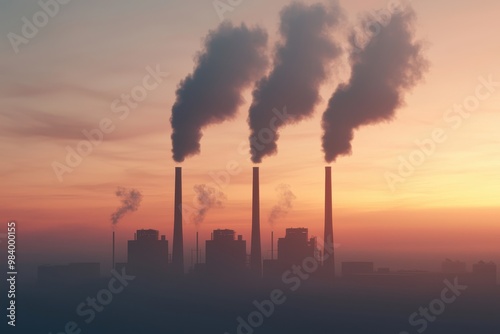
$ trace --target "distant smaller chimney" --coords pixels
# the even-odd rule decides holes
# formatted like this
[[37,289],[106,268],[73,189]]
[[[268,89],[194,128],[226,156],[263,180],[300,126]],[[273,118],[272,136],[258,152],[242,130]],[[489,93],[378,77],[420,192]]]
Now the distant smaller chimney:
[[274,231],[271,231],[271,260],[275,259],[274,258]]
[[197,231],[196,234],[196,264],[199,264],[199,235]]
[[112,269],[115,269],[115,231],[113,231],[112,236]]

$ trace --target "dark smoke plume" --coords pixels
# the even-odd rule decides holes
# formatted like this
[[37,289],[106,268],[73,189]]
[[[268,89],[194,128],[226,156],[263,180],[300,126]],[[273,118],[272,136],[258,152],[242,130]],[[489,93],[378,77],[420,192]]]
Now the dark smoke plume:
[[116,225],[123,216],[128,212],[136,211],[139,207],[142,199],[142,195],[141,192],[135,189],[127,189],[122,187],[118,187],[115,193],[117,197],[119,197],[121,201],[122,205],[111,215],[112,224]]
[[204,49],[197,56],[197,62],[194,72],[181,81],[176,93],[177,97],[172,109],[171,123],[173,132],[171,136],[173,159],[178,162],[182,162],[186,157],[199,154],[203,128],[231,119],[235,116],[237,109],[244,101],[241,94],[243,90],[255,82],[264,72],[267,66],[266,48],[267,42],[267,34],[264,30],[257,28],[249,29],[243,24],[237,28],[226,22],[220,25],[218,29],[209,33],[205,40]]
[[208,186],[203,184],[193,186],[196,194],[197,206],[195,211],[192,215],[192,221],[197,225],[201,223],[204,219],[207,212],[212,208],[218,207],[222,207],[223,202],[226,198],[225,194],[213,187]]
[[[342,17],[340,7],[334,5],[327,7],[321,4],[305,5],[301,3],[294,3],[281,10],[281,18],[280,33],[283,40],[276,45],[274,60],[274,68],[270,74],[259,81],[253,93],[253,101],[249,111],[249,123],[251,131],[250,140],[252,161],[256,163],[261,162],[263,157],[277,153],[278,130],[285,125],[298,122],[311,116],[314,110],[314,106],[320,101],[319,90],[320,86],[328,76],[331,63],[338,59],[342,52],[340,47],[332,39],[330,35],[333,28],[339,25]],[[287,117],[276,117],[276,109],[286,108]]]
[[275,189],[278,193],[279,199],[278,203],[272,209],[269,216],[268,221],[270,225],[274,225],[277,220],[287,215],[287,214],[293,205],[292,201],[296,199],[296,197],[290,189],[290,185],[285,184],[281,184]]
[[[352,154],[351,142],[354,136],[354,130],[363,125],[378,123],[384,121],[390,121],[394,118],[396,111],[404,102],[404,94],[416,85],[428,67],[428,63],[422,54],[423,48],[422,42],[415,41],[414,28],[416,17],[414,11],[410,8],[405,8],[393,15],[388,24],[382,27],[379,32],[367,41],[363,49],[356,49],[356,39],[354,33],[349,37],[353,51],[350,57],[352,72],[350,80],[347,84],[340,85],[330,99],[327,109],[323,115],[322,124],[324,131],[322,142],[326,162],[335,161],[338,156]],[[370,19],[366,18],[361,24],[368,26]]]

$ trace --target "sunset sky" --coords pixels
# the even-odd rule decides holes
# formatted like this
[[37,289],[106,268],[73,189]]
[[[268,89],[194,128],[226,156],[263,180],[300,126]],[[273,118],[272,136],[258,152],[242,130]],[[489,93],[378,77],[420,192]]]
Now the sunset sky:
[[[214,228],[232,228],[250,243],[251,201],[251,155],[238,148],[249,139],[247,120],[252,87],[244,91],[245,101],[234,120],[204,129],[200,154],[177,164],[172,159],[170,115],[178,83],[194,70],[196,53],[202,49],[204,36],[221,23],[212,1],[160,0],[132,1],[74,1],[60,7],[60,11],[26,44],[21,44],[16,54],[7,33],[21,34],[23,16],[30,19],[40,8],[36,2],[24,0],[0,4],[0,25],[4,36],[0,43],[2,82],[0,92],[1,177],[0,214],[4,222],[11,219],[19,222],[19,261],[25,265],[79,261],[101,261],[105,270],[110,266],[111,213],[120,205],[114,193],[118,186],[140,189],[144,196],[139,211],[128,214],[117,226],[119,262],[126,260],[126,242],[136,229],[155,228],[172,240],[174,166],[183,166],[183,203],[191,203],[195,195],[193,185],[214,183],[212,176],[226,169],[228,163],[237,163],[241,169],[222,189],[227,198],[222,208],[213,208],[198,227],[186,218],[184,228],[186,262],[190,260],[196,230],[205,241]],[[393,121],[357,129],[351,156],[342,156],[333,164],[334,227],[338,260],[371,260],[379,267],[438,270],[444,258],[467,260],[468,268],[481,259],[500,263],[500,131],[500,77],[499,2],[494,0],[474,1],[458,0],[413,0],[412,5],[417,15],[416,36],[425,43],[424,53],[430,65],[421,82],[405,96],[405,103]],[[277,155],[266,157],[260,165],[263,254],[269,256],[269,237],[271,229],[280,238],[287,227],[308,227],[310,235],[322,237],[324,196],[324,159],[321,147],[321,116],[338,84],[349,80],[350,68],[345,52],[341,66],[336,66],[321,90],[322,102],[316,106],[314,116],[280,131]],[[279,12],[289,1],[244,1],[223,17],[235,24],[259,25],[269,33],[268,50],[270,62],[274,44],[278,41]],[[85,138],[81,131],[96,129],[105,118],[111,119],[115,127],[71,173],[64,174],[61,183],[53,169],[54,161],[65,163],[67,146],[74,148]],[[400,155],[406,159],[418,146],[414,143],[431,137],[437,127],[447,136],[415,171],[392,190],[386,180],[386,173],[398,173]],[[150,68],[169,73],[123,120],[111,111],[113,102],[142,83]],[[455,129],[444,118],[450,108],[475,95],[482,79],[497,82],[490,93]],[[363,13],[387,8],[388,0],[340,1],[347,17],[344,29],[349,30]],[[297,197],[290,212],[271,227],[267,222],[270,210],[278,201],[276,186],[286,183]]]

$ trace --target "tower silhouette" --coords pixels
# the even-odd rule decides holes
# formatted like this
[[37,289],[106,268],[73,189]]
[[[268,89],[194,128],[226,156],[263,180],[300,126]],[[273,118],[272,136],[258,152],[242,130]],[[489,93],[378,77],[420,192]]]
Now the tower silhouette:
[[259,186],[259,167],[253,167],[253,175],[252,198],[252,225],[251,246],[251,250],[250,267],[253,273],[259,277],[263,276],[262,275],[262,265],[261,250],[260,227],[260,209]]
[[[323,266],[325,277],[331,279],[335,278],[335,268],[333,246],[333,229],[332,206],[332,188],[331,169],[330,165],[325,168],[325,205],[324,240],[324,246],[323,251],[324,259]],[[328,245],[332,245],[331,249],[328,248]]]
[[174,206],[175,204],[174,213],[174,224],[173,243],[172,264],[173,268],[176,273],[181,274],[184,272],[183,240],[182,219],[182,167],[175,167],[175,197]]

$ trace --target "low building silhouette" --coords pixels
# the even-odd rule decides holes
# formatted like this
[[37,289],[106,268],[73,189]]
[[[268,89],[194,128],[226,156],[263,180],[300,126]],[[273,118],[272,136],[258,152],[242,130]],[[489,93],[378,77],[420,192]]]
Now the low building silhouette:
[[446,274],[461,274],[466,273],[466,263],[461,261],[453,261],[449,259],[446,259],[442,264],[442,272]]
[[143,278],[156,278],[164,276],[167,272],[168,264],[168,242],[163,234],[160,239],[159,231],[150,229],[137,230],[134,240],[128,240],[128,261],[126,267],[128,273]]
[[286,231],[285,238],[278,238],[278,260],[284,264],[300,264],[306,257],[316,257],[317,245],[315,237],[308,238],[308,228],[287,228]]
[[481,261],[473,265],[472,276],[473,282],[478,285],[491,286],[497,284],[497,268],[496,264],[492,262],[487,262]]
[[227,229],[218,229],[213,231],[212,239],[206,241],[206,261],[205,270],[211,274],[218,274],[222,275],[227,274],[234,274],[244,271],[246,267],[246,242],[240,234],[235,239],[235,231]]
[[301,265],[306,258],[310,257],[319,258],[316,238],[314,237],[309,238],[307,228],[287,228],[286,233],[284,238],[279,238],[277,244],[278,248],[277,252],[278,254],[277,259],[272,260],[268,259],[263,261],[264,278],[269,279],[274,279],[281,278],[282,274],[292,266],[295,265]]

